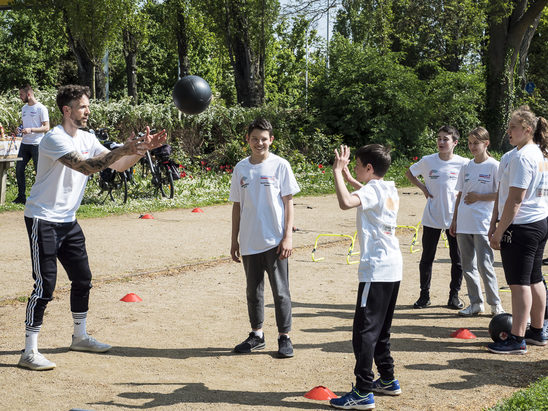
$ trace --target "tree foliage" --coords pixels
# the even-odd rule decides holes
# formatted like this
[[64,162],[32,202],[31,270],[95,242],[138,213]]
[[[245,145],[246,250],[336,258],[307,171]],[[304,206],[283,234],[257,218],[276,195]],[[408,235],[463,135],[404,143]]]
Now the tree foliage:
[[[548,111],[548,90],[546,64],[548,25],[544,11],[548,0],[327,0],[283,1],[283,9],[278,0],[15,0],[17,8],[0,14],[0,93],[12,90],[23,82],[31,82],[36,88],[49,89],[66,83],[96,84],[97,98],[104,98],[103,56],[108,49],[110,96],[114,104],[139,104],[132,113],[149,113],[139,107],[170,104],[172,87],[180,75],[195,74],[205,78],[213,89],[215,106],[230,109],[240,106],[249,107],[252,114],[266,105],[270,116],[278,109],[304,113],[291,125],[295,127],[295,140],[285,139],[277,143],[280,148],[290,150],[292,141],[314,138],[320,141],[343,139],[353,146],[372,141],[390,143],[402,155],[432,148],[429,138],[440,125],[447,123],[457,126],[462,134],[483,123],[490,131],[495,147],[500,146],[508,113],[517,104],[528,103],[541,115]],[[336,34],[330,45],[315,30],[319,18],[337,9],[334,28]],[[201,146],[207,154],[227,144],[237,153],[238,142],[213,133],[219,140]],[[522,91],[527,81],[536,83],[535,92],[530,95]],[[190,138],[188,133],[176,132],[174,138]],[[314,151],[299,143],[299,149],[312,155]],[[159,124],[165,116],[158,116],[154,122]]]

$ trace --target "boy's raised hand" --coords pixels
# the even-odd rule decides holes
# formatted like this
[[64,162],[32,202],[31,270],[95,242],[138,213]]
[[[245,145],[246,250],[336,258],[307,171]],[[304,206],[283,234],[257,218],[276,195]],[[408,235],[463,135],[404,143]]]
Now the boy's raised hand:
[[341,145],[340,148],[340,153],[336,148],[334,151],[335,155],[335,159],[333,165],[333,171],[338,171],[342,172],[347,165],[349,164],[350,160],[350,151],[349,147],[345,145]]

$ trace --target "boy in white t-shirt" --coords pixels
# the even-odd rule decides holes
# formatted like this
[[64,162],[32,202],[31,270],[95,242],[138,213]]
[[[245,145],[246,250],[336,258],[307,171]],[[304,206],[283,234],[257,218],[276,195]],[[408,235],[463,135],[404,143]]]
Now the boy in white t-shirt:
[[[394,182],[382,180],[391,163],[389,150],[379,144],[371,144],[360,148],[356,154],[356,165],[355,169],[357,180],[351,177],[347,167],[351,153],[347,146],[341,146],[341,153],[335,151],[335,161],[333,167],[336,192],[340,208],[344,210],[357,208],[356,224],[360,246],[360,262],[358,270],[359,284],[353,327],[353,349],[356,360],[354,371],[356,382],[351,391],[341,397],[329,400],[332,407],[343,409],[370,409],[375,407],[373,392],[389,395],[401,395],[399,382],[394,375],[394,361],[390,352],[390,330],[402,275],[402,258],[398,240],[395,234],[397,213],[399,206],[399,198]],[[349,193],[344,181],[345,177],[357,191]],[[373,360],[380,374],[378,379],[374,380]]]
[[[427,200],[421,222],[423,226],[422,245],[422,253],[419,265],[420,279],[420,297],[414,304],[414,308],[424,308],[430,305],[430,288],[432,273],[432,268],[441,231],[445,230],[449,247],[451,263],[451,276],[449,296],[447,304],[448,308],[460,310],[465,306],[458,296],[461,286],[463,277],[459,251],[456,238],[449,234],[457,192],[455,188],[460,170],[468,160],[453,153],[459,138],[459,132],[452,126],[443,126],[438,131],[437,141],[438,153],[425,156],[406,171],[406,176],[410,182],[420,188]],[[417,176],[422,176],[424,183],[419,180]]]
[[289,334],[292,322],[288,269],[288,258],[292,253],[292,232],[294,215],[293,204],[293,196],[300,190],[288,161],[268,151],[274,139],[272,126],[267,120],[260,118],[249,124],[246,140],[251,150],[251,155],[238,163],[234,168],[229,199],[233,201],[232,220],[231,257],[236,262],[240,262],[241,255],[246,276],[246,288],[248,312],[251,328],[248,338],[234,348],[235,353],[247,353],[265,348],[263,328],[264,316],[264,273],[267,272],[273,293],[278,334],[278,357],[283,358],[293,357],[294,353]]
[[37,171],[39,152],[38,146],[45,133],[49,130],[49,114],[47,108],[35,99],[33,88],[28,84],[19,89],[19,94],[20,98],[25,104],[22,109],[22,127],[21,131],[22,139],[18,155],[22,159],[16,163],[16,177],[18,188],[18,195],[13,203],[25,204],[26,198],[26,183],[25,170],[28,163],[32,158],[35,172]]

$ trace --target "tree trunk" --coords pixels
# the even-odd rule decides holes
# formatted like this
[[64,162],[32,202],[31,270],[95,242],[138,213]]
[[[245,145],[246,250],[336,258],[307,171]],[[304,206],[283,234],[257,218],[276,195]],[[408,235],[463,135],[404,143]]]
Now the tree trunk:
[[188,49],[189,41],[187,33],[187,28],[184,10],[178,7],[177,12],[177,23],[176,30],[177,46],[180,74],[180,78],[190,74],[190,63],[188,53]]
[[540,22],[541,15],[539,14],[532,24],[528,27],[524,36],[522,43],[520,47],[518,69],[518,76],[520,83],[520,88],[524,89],[527,82],[526,71],[527,60],[529,47],[532,40],[534,36],[536,30]]
[[67,26],[67,33],[69,42],[69,47],[75,56],[78,69],[78,77],[80,85],[85,85],[91,88],[92,86],[93,64],[87,53],[77,40],[74,39],[70,31]]
[[527,7],[528,0],[513,0],[514,8],[510,16],[506,16],[494,7],[488,18],[488,30],[490,39],[487,52],[486,106],[485,119],[486,126],[490,133],[493,148],[502,150],[507,121],[515,103],[514,82],[514,74],[521,47],[527,46],[522,52],[527,52],[528,46],[524,42],[524,38],[528,28],[540,14],[548,2],[548,0],[536,0]]
[[133,104],[137,106],[138,102],[137,68],[137,57],[138,43],[135,35],[128,29],[123,29],[123,51],[126,67],[126,75],[128,96],[132,97]]
[[[253,50],[248,30],[248,23],[245,15],[241,12],[244,8],[239,5],[237,0],[232,0],[227,2],[225,11],[226,25],[226,36],[230,57],[234,72],[237,97],[238,102],[245,107],[256,107],[262,105],[264,101],[264,61],[261,57],[265,51],[257,51]],[[254,23],[254,27],[258,27]]]

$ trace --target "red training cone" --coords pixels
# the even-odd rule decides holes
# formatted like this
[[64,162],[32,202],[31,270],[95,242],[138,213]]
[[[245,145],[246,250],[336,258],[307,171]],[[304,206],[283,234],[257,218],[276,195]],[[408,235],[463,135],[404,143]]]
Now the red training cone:
[[333,398],[337,398],[337,395],[336,395],[330,390],[326,387],[322,386],[317,386],[305,394],[304,395],[305,398],[316,400],[329,400]]
[[133,293],[129,293],[119,300],[121,301],[128,302],[141,302],[142,300],[139,296]]
[[203,210],[199,208],[195,208],[191,211],[194,213],[203,213]]
[[143,215],[142,215],[138,218],[143,219],[153,219],[154,217],[150,214],[145,214]]
[[476,338],[476,336],[466,328],[460,328],[458,329],[452,333],[451,332],[451,337],[463,339],[472,339]]

